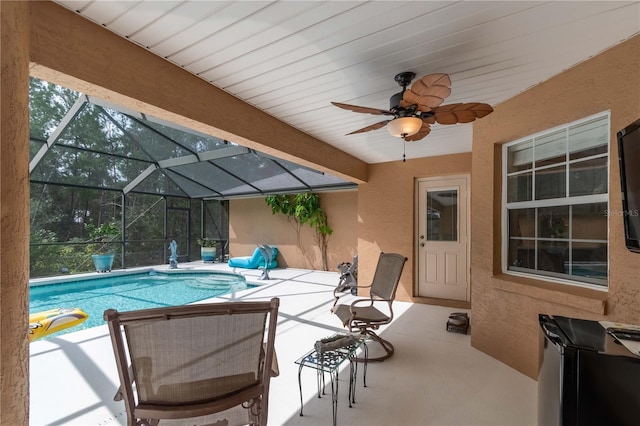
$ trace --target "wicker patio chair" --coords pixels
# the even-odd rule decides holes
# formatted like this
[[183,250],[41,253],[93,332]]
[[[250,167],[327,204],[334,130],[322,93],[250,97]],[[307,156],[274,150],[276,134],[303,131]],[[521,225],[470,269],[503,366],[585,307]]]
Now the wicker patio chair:
[[[339,288],[334,289],[335,302],[332,311],[352,333],[355,328],[380,344],[386,353],[378,357],[369,357],[367,361],[382,361],[393,355],[394,347],[390,342],[380,337],[374,330],[378,330],[380,326],[390,323],[393,318],[392,304],[395,298],[397,288],[404,265],[408,259],[400,254],[390,253],[381,253],[379,257],[372,283],[367,286],[356,286],[357,289],[369,288],[369,298],[359,298],[348,304],[337,304],[341,296]],[[383,307],[382,311],[376,307]]]
[[270,378],[276,374],[274,344],[279,298],[264,302],[235,302],[179,306],[122,312],[111,309],[105,311],[104,317],[108,324],[121,385],[115,399],[124,399],[128,425],[174,425],[178,424],[223,426],[239,424],[267,425],[268,401]]

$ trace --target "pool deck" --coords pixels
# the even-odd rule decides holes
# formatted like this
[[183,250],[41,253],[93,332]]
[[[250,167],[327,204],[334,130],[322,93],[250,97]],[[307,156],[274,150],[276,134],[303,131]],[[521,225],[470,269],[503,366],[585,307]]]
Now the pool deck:
[[[445,332],[445,326],[449,313],[457,309],[400,302],[394,302],[394,322],[382,329],[381,335],[394,343],[396,351],[393,357],[382,363],[370,363],[367,374],[367,388],[363,388],[361,373],[358,379],[356,404],[350,409],[347,404],[348,372],[341,373],[338,406],[338,425],[536,425],[537,389],[536,382],[470,346],[470,336]],[[270,271],[270,281],[258,281],[260,271],[237,269],[250,282],[261,286],[203,302],[238,300],[263,300],[278,296],[281,300],[276,342],[280,374],[270,382],[269,425],[331,425],[331,394],[317,399],[313,370],[302,371],[304,417],[299,416],[298,366],[293,362],[311,348],[316,340],[344,330],[339,320],[329,312],[333,302],[332,291],[338,281],[338,273],[296,269],[277,269]],[[125,425],[124,403],[112,401],[118,380],[107,325],[30,343],[30,425]],[[178,267],[199,270],[233,271],[225,264],[208,264],[193,262]]]

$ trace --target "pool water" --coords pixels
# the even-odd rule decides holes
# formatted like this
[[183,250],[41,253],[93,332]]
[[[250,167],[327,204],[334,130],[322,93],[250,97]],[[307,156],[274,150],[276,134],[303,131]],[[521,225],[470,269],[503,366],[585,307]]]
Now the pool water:
[[88,319],[79,325],[52,334],[43,338],[60,335],[105,324],[103,314],[106,309],[112,308],[122,311],[181,305],[227,294],[248,288],[244,277],[236,274],[203,272],[199,273],[165,273],[153,271],[149,272],[86,279],[56,284],[32,286],[30,290],[30,314],[58,308],[79,308],[88,314]]

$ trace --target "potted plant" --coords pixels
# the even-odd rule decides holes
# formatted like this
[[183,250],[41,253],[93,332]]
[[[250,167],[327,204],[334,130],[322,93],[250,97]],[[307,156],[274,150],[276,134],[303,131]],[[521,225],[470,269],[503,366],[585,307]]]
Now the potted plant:
[[196,240],[201,247],[201,258],[203,262],[214,262],[216,258],[216,253],[217,241],[212,239],[204,238]]
[[115,255],[114,253],[108,251],[108,243],[112,242],[115,237],[120,234],[120,228],[114,223],[108,222],[110,223],[104,223],[97,227],[92,224],[87,225],[87,229],[92,243],[89,247],[92,252],[92,259],[97,272],[110,272],[112,268]]

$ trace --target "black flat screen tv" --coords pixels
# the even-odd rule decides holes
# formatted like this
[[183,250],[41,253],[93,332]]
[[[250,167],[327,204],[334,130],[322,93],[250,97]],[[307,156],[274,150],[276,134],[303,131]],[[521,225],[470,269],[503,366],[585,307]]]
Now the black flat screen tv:
[[626,246],[630,251],[640,253],[640,118],[617,133],[619,162],[620,167],[622,198],[622,215],[624,223],[625,241]]

